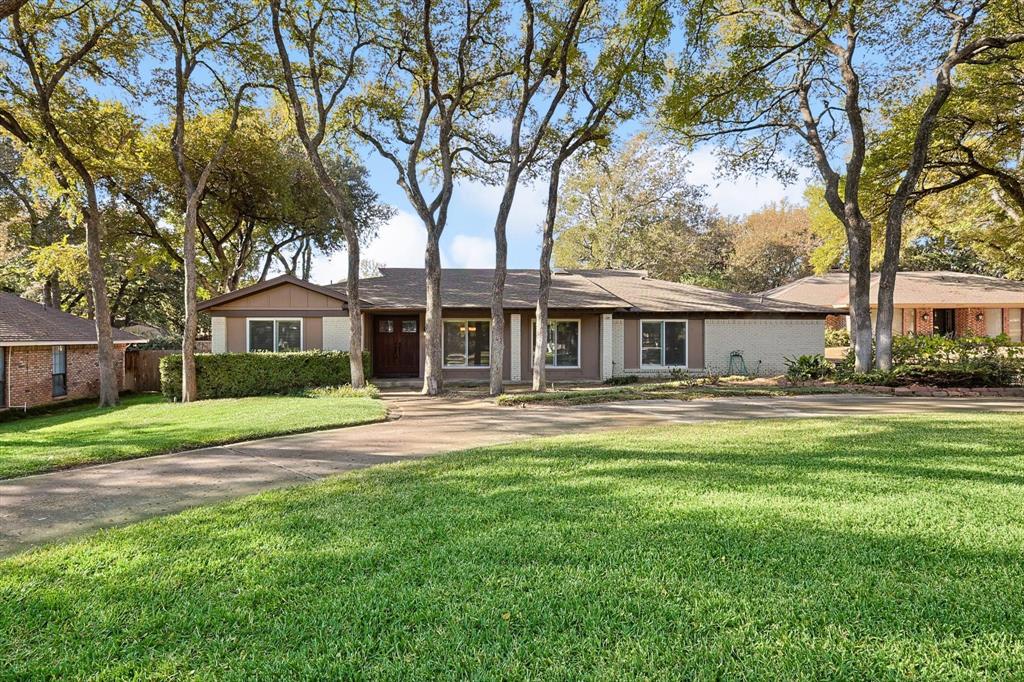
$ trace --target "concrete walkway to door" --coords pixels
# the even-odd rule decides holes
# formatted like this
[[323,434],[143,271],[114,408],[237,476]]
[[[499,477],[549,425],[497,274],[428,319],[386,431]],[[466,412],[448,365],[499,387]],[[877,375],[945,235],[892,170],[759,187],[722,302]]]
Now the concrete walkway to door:
[[365,467],[444,452],[535,437],[658,424],[730,419],[864,415],[890,415],[900,413],[973,412],[981,410],[1024,412],[1024,398],[961,399],[899,398],[863,395],[824,395],[781,398],[734,398],[622,402],[575,407],[555,406],[503,409],[484,399],[431,399],[409,394],[386,395],[395,419],[376,424],[273,438],[0,481],[0,555],[11,554],[41,544],[82,535],[101,528],[114,526]]

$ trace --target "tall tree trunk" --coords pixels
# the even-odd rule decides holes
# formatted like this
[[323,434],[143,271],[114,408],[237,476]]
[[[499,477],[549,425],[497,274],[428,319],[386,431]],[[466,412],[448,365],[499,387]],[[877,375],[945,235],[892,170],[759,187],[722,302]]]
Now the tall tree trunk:
[[942,108],[948,100],[952,90],[950,77],[952,66],[946,63],[940,68],[935,91],[918,125],[912,149],[911,159],[887,211],[886,224],[885,247],[879,280],[876,327],[876,365],[878,369],[889,372],[892,368],[892,328],[894,313],[894,293],[902,242],[902,225],[910,197],[922,174],[927,160],[928,147]]
[[61,310],[61,291],[59,277],[55,272],[47,277],[44,283],[44,305],[57,310]]
[[198,398],[197,387],[195,354],[198,323],[197,301],[196,228],[198,205],[198,194],[194,192],[187,202],[184,220],[183,251],[184,277],[184,327],[182,341],[182,402],[193,402]]
[[89,198],[89,205],[84,207],[88,269],[90,277],[94,310],[94,319],[97,335],[98,370],[99,374],[99,405],[103,407],[117,405],[119,398],[118,384],[114,365],[115,365],[111,318],[101,253],[101,226],[100,213],[95,196],[95,191],[91,186],[88,190]]
[[492,397],[503,393],[504,343],[505,322],[503,304],[503,297],[507,274],[507,224],[514,198],[518,174],[510,171],[496,217],[494,230],[495,242],[495,266],[492,285],[491,300],[490,344],[489,352],[490,362],[490,373],[489,392]]
[[871,230],[864,219],[855,216],[850,218],[850,223],[847,227],[850,263],[849,284],[849,309],[851,324],[851,334],[855,352],[855,372],[867,372],[872,367],[872,329],[870,313],[870,295],[871,273],[870,262],[871,240]]
[[424,334],[425,354],[424,382],[422,392],[426,395],[436,396],[443,392],[442,320],[440,238],[440,232],[436,230],[428,230],[425,258],[426,314]]
[[551,260],[553,249],[553,234],[556,215],[561,170],[563,159],[561,154],[552,164],[549,181],[546,211],[543,228],[541,250],[539,265],[539,287],[535,313],[534,344],[532,374],[532,390],[540,392],[545,391],[546,371],[546,354],[548,315],[548,306],[551,283]]
[[347,289],[350,324],[350,342],[349,346],[351,385],[355,388],[361,388],[365,386],[366,382],[363,363],[363,343],[362,316],[359,295],[360,244],[357,235],[347,236]]

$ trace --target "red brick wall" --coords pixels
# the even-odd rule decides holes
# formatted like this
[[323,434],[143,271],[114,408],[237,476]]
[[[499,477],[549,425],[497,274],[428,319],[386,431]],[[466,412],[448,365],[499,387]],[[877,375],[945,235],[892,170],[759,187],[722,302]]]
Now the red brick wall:
[[[33,406],[51,402],[98,396],[99,380],[96,346],[67,346],[67,395],[57,398],[52,397],[52,346],[26,346],[9,348],[7,360],[7,380],[8,406]],[[124,346],[115,346],[115,368],[119,389],[123,386]]]
[[915,333],[921,335],[933,335],[934,329],[933,310],[929,308],[918,308],[914,310],[916,315],[915,324]]
[[835,330],[847,328],[847,316],[843,315],[827,315],[825,319],[825,328]]
[[[986,332],[986,326],[984,309],[978,308],[962,308],[955,311],[955,333],[956,337],[969,336],[985,336]],[[980,316],[980,320],[976,319]]]

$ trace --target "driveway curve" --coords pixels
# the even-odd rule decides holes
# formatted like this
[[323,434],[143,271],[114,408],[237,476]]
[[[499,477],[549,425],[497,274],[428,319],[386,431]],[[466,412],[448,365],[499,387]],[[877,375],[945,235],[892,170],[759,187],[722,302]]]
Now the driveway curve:
[[382,423],[279,437],[24,477],[0,482],[0,557],[42,544],[79,536],[100,529],[333,475],[360,468],[451,451],[536,437],[659,424],[735,419],[873,415],[967,411],[1024,412],[1024,398],[943,399],[860,395],[821,395],[778,398],[726,398],[691,400],[638,401],[581,406],[533,406],[526,408],[502,408],[485,399],[432,399],[409,394],[386,395],[394,418]]

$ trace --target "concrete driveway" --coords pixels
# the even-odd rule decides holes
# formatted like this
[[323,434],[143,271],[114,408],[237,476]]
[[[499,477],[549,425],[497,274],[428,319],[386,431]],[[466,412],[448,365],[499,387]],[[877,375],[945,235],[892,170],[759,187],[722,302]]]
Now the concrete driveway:
[[313,480],[359,468],[450,451],[535,437],[657,424],[699,422],[708,420],[969,411],[1024,411],[1024,398],[931,399],[860,395],[824,395],[781,398],[727,398],[686,401],[638,401],[573,407],[553,406],[503,409],[484,399],[430,399],[408,394],[387,395],[394,419],[382,423],[274,438],[36,475],[0,482],[0,555],[8,555],[36,545],[83,535],[92,531],[276,488]]

